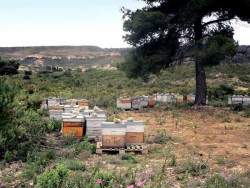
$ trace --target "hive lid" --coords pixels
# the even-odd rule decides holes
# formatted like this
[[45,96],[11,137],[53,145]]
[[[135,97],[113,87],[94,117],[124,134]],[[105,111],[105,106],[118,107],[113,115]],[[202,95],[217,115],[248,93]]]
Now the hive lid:
[[102,123],[102,128],[119,128],[117,129],[122,128],[126,128],[126,124],[122,122],[122,123],[107,122],[102,122],[101,125]]

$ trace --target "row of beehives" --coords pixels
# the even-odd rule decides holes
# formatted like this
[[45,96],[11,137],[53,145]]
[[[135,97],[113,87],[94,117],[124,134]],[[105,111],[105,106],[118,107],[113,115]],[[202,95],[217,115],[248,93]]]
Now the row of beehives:
[[88,108],[89,105],[88,100],[84,99],[73,99],[57,98],[45,98],[44,100],[43,98],[42,104],[42,108],[46,109],[50,109],[54,107],[54,106],[58,106],[59,110],[61,107],[59,106],[66,106],[64,105],[73,106],[77,105],[83,107]]
[[94,139],[102,142],[102,147],[123,147],[127,144],[140,144],[144,143],[144,122],[140,121],[129,121],[117,123],[113,122],[106,122],[106,117],[102,116],[94,116],[92,115],[88,116],[76,115],[78,116],[69,115],[65,115],[62,119],[62,131],[63,135],[67,135],[72,134],[78,137],[83,137],[86,135],[90,138]]
[[[185,95],[173,94],[155,94],[156,101],[160,102],[171,103],[180,103],[186,101],[184,102],[194,103],[195,101],[195,95],[189,94],[191,95],[187,95],[183,96]],[[206,104],[208,104],[208,98],[206,98]]]
[[123,109],[125,110],[134,109],[138,109],[148,107],[154,107],[156,103],[155,97],[153,96],[140,96],[142,97],[138,97],[122,98],[118,98],[117,101],[117,108]]
[[82,107],[78,105],[71,106],[69,105],[60,105],[56,106],[50,106],[49,109],[49,115],[50,119],[62,120],[62,116],[69,114],[76,114],[84,116],[86,116],[90,115],[95,114],[103,116],[107,117],[106,116],[107,112],[104,110],[99,109],[98,107],[94,107],[93,110],[89,110],[88,107]]
[[[156,103],[157,100],[157,102],[174,103],[180,103],[186,101],[187,102],[194,103],[195,99],[195,95],[189,95],[185,96],[185,100],[184,99],[184,95],[174,94],[156,94],[152,96],[133,97],[129,98],[118,98],[117,101],[117,108],[124,109],[124,110],[131,109],[137,109],[145,107],[154,107]],[[208,104],[208,99],[206,99],[206,104]]]
[[246,106],[250,105],[250,96],[243,96],[237,95],[239,96],[233,95],[235,96],[229,96],[228,99],[228,104],[231,105],[239,105]]

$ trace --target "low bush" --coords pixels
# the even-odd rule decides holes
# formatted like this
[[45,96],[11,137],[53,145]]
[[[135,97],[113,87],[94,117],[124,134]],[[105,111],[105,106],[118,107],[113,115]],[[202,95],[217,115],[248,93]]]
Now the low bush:
[[37,181],[37,183],[35,187],[40,188],[61,188],[64,181],[67,181],[67,179],[69,175],[69,171],[66,166],[62,165],[59,165],[55,168],[57,169],[51,169],[46,172],[41,176],[38,176]]

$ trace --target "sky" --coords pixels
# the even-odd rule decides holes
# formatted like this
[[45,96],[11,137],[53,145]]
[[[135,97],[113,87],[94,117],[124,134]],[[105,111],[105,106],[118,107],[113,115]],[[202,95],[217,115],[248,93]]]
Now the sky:
[[[73,46],[88,45],[93,45],[106,48],[130,47],[122,38],[124,34],[122,24],[123,26],[122,14],[120,10],[122,6],[134,10],[143,7],[144,3],[137,0],[0,0],[0,47],[25,46],[48,46],[69,45]],[[250,25],[240,21],[235,28],[235,39],[241,44],[250,44]]]

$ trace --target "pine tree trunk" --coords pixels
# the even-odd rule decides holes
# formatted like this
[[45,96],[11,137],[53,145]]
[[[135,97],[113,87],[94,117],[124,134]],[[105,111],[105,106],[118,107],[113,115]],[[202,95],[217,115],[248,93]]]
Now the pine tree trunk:
[[195,105],[197,106],[206,105],[206,96],[207,88],[206,81],[205,70],[203,65],[196,61],[195,63],[196,79],[196,90]]
[[[195,102],[195,106],[199,106],[198,107],[206,104],[206,95],[207,89],[205,72],[204,65],[196,59],[195,58],[195,62],[196,80],[196,93]],[[202,17],[197,16],[194,26],[195,40],[196,46],[196,50],[201,51],[202,49],[202,41],[201,43],[202,35]]]

